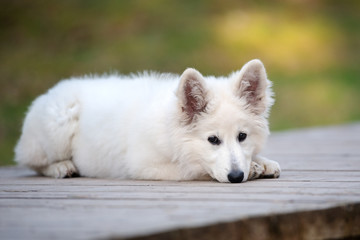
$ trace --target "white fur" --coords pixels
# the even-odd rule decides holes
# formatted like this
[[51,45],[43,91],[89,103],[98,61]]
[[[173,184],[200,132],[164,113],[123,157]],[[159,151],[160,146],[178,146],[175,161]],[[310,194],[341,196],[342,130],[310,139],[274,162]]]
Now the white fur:
[[[243,181],[263,176],[279,177],[280,171],[279,165],[258,155],[269,134],[267,116],[273,102],[270,82],[267,78],[263,64],[258,60],[252,60],[239,71],[233,73],[227,77],[204,77],[194,69],[188,69],[181,75],[145,73],[140,75],[124,76],[113,75],[109,76],[76,78],[62,81],[34,101],[25,119],[20,139],[15,149],[15,159],[18,163],[26,165],[47,176],[58,177],[70,176],[74,173],[89,177],[133,179],[182,180],[202,179],[210,176],[220,182],[229,182],[228,175],[235,169],[244,172]],[[213,145],[208,140],[209,136],[217,136],[222,142],[218,145]],[[240,131],[246,133],[247,137],[242,143],[236,139]]]

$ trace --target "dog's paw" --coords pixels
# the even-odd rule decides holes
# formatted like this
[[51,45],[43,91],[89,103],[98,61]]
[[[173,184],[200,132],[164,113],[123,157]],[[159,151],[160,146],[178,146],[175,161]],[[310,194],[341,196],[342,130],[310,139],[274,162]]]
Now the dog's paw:
[[259,178],[263,176],[265,172],[265,171],[264,167],[257,163],[253,161],[252,161],[250,166],[250,170],[248,178],[248,180],[251,180]]
[[64,160],[66,161],[57,162],[50,165],[40,170],[41,173],[46,176],[57,178],[63,178],[79,176],[78,172],[76,168],[71,160]]
[[279,178],[281,171],[280,165],[275,161],[267,159],[263,161],[263,166],[265,170],[263,176],[265,178]]
[[281,170],[280,166],[276,161],[270,160],[261,156],[257,155],[258,156],[254,156],[253,161],[262,167],[263,167],[264,171],[263,174],[258,178],[277,178],[280,176]]

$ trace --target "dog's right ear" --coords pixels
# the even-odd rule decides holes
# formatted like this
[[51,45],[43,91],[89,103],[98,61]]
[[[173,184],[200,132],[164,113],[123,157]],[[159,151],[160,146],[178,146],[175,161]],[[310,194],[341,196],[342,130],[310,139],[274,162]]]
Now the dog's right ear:
[[176,94],[178,98],[180,110],[184,113],[185,121],[188,125],[189,124],[194,121],[197,115],[205,111],[207,103],[207,90],[205,86],[205,82],[203,76],[196,70],[191,68],[187,68],[183,73],[180,78],[180,83]]

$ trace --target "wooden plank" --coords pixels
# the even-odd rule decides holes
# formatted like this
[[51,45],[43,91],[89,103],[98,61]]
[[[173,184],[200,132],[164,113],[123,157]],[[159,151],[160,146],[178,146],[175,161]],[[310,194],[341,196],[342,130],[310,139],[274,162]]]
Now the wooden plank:
[[226,184],[213,181],[138,181],[83,178],[55,179],[37,176],[33,171],[19,167],[10,167],[0,168],[0,239],[58,239],[62,238],[79,239],[107,238],[124,239],[238,239],[239,235],[243,239],[305,239],[336,238],[360,235],[360,134],[360,123],[351,125],[297,130],[273,134],[265,151],[269,157],[280,162],[283,170],[280,179],[262,179],[248,182],[244,184]]
[[[34,236],[38,239],[46,239],[50,234],[59,233],[53,238],[93,238],[115,235],[119,236],[120,231],[122,237],[129,237],[146,234],[156,234],[156,232],[168,232],[171,237],[173,229],[179,229],[193,228],[199,226],[215,226],[221,223],[229,223],[233,224],[240,219],[251,219],[262,218],[269,215],[277,217],[282,214],[300,213],[306,210],[310,210],[317,211],[323,208],[305,206],[290,204],[285,205],[275,211],[268,204],[262,204],[269,207],[259,209],[260,204],[245,204],[242,208],[238,209],[230,206],[217,210],[218,205],[211,208],[200,205],[194,206],[190,205],[186,206],[186,210],[171,206],[165,207],[164,206],[154,207],[138,208],[134,205],[121,208],[116,207],[118,203],[115,200],[114,205],[101,206],[100,204],[93,205],[65,206],[59,200],[59,205],[49,208],[43,206],[22,208],[18,207],[14,208],[6,208],[1,212],[8,217],[4,222],[0,220],[0,232],[5,232],[1,237],[8,236],[13,238],[20,234],[20,237],[28,239],[29,230],[33,229],[38,234]],[[241,211],[245,209],[252,209],[253,213],[250,217]],[[300,215],[294,214],[294,219],[287,219],[291,222],[295,220]],[[81,235],[74,237],[75,232],[81,232]],[[357,216],[358,212],[351,211],[353,216]],[[279,226],[283,225],[286,221],[279,221]],[[263,215],[263,210],[267,210],[267,214]],[[333,219],[337,219],[341,216],[333,216]],[[308,227],[311,227],[312,221],[309,221]],[[236,209],[239,214],[233,214]],[[133,228],[137,229],[136,234],[134,233]],[[214,237],[204,239],[219,239]],[[358,230],[353,234],[359,234]],[[39,223],[46,223],[44,224],[39,226]],[[162,222],[161,226],[157,223]],[[221,236],[218,232],[217,236]],[[359,223],[357,219],[355,222]]]
[[[267,154],[298,154],[326,155],[356,155],[360,158],[359,147],[360,135],[356,133],[360,133],[360,124],[350,124],[341,126],[320,128],[313,128],[289,131],[280,133],[273,134],[270,139],[268,144],[264,151]],[[360,169],[360,164],[357,164],[357,169]]]
[[269,158],[273,159],[279,162],[283,171],[293,170],[296,171],[301,171],[308,170],[315,171],[313,170],[322,171],[359,171],[359,162],[360,156],[350,155],[326,155],[324,154],[320,155],[310,154],[296,155],[290,154],[284,155],[286,154],[268,154]]
[[[348,191],[352,194],[360,194],[360,183],[356,182],[344,191],[344,183],[339,183],[334,186],[329,186],[329,183],[321,184],[317,184],[312,182],[311,185],[298,184],[288,185],[291,188],[284,188],[283,184],[279,186],[275,183],[271,188],[257,184],[249,184],[251,183],[241,184],[246,186],[233,187],[233,188],[221,186],[214,184],[211,188],[203,186],[185,186],[181,183],[177,185],[167,186],[137,186],[137,187],[125,185],[114,185],[108,188],[104,188],[103,186],[87,186],[71,185],[68,186],[60,185],[55,186],[43,185],[30,186],[26,185],[10,185],[1,187],[2,191],[0,194],[3,194],[7,196],[12,193],[26,193],[50,194],[54,192],[59,193],[63,192],[70,193],[104,193],[102,192],[111,193],[145,193],[143,194],[152,193],[198,193],[209,194],[215,191],[219,194],[238,194],[241,192],[242,194],[253,193],[267,193],[271,194],[275,192],[278,193],[288,193],[294,191],[298,192],[299,191],[317,194],[325,193],[332,194],[346,193]],[[314,192],[314,188],[317,188],[316,192]]]
[[281,214],[270,216],[264,216],[252,218],[247,218],[227,223],[220,223],[213,225],[194,228],[181,229],[149,236],[136,237],[131,239],[135,240],[148,239],[146,240],[168,239],[172,240],[189,239],[221,239],[232,240],[241,239],[245,240],[262,239],[266,240],[279,239],[333,239],[343,239],[344,236],[350,236],[346,239],[359,239],[360,229],[360,204],[355,205],[336,207],[330,209],[309,211],[296,212],[287,214]]

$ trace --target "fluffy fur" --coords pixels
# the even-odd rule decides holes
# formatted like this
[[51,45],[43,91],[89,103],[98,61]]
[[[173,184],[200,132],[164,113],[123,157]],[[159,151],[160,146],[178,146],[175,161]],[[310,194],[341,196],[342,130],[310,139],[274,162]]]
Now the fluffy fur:
[[113,75],[109,76],[74,78],[62,81],[32,103],[24,122],[21,136],[15,149],[15,160],[20,164],[25,165],[44,175],[59,178],[70,176],[76,174],[87,177],[133,179],[174,180],[190,180],[212,178],[222,182],[243,182],[247,180],[265,176],[277,178],[280,174],[280,167],[276,162],[263,158],[258,155],[269,134],[267,117],[273,101],[270,81],[267,79],[264,65],[258,60],[251,60],[241,70],[224,77],[203,76],[194,69],[186,69],[182,75],[146,73],[138,75],[124,76]]

